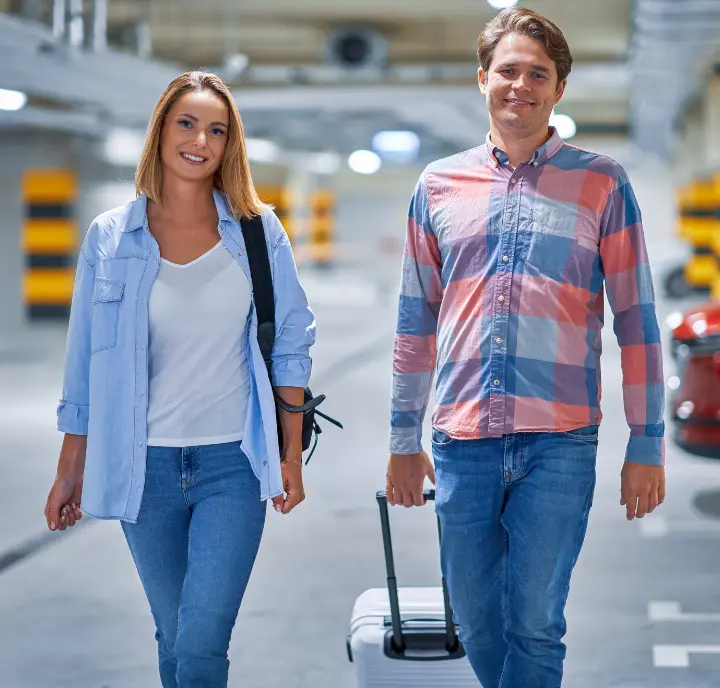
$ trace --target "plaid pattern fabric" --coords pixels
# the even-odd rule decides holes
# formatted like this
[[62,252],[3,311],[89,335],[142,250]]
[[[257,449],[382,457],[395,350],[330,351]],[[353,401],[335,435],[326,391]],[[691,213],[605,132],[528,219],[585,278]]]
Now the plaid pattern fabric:
[[625,413],[631,431],[626,460],[654,465],[664,465],[664,390],[660,337],[654,305],[654,295],[639,208],[625,171],[613,159],[569,146],[555,132],[529,162],[512,169],[506,155],[490,142],[427,166],[419,181],[410,204],[394,354],[390,449],[393,453],[408,454],[421,450],[421,429],[435,372],[437,377],[433,426],[454,438],[468,440],[526,431],[568,431],[602,421],[600,363],[605,288],[614,316],[614,330],[621,349]]

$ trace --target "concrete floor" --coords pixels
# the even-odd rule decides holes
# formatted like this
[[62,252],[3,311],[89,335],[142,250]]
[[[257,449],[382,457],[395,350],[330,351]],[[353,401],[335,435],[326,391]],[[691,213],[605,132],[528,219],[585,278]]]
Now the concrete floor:
[[[353,601],[364,589],[385,583],[375,491],[384,486],[392,337],[395,309],[394,276],[351,271],[303,276],[319,322],[313,388],[328,395],[325,408],[347,425],[343,433],[329,427],[306,473],[307,501],[289,518],[269,512],[266,533],[231,645],[231,685],[240,688],[350,688],[355,685],[353,667],[346,658],[345,641]],[[89,522],[66,534],[44,534],[43,505],[53,476],[61,437],[53,427],[61,374],[62,332],[49,328],[0,345],[0,459],[5,487],[0,505],[0,557],[29,543],[38,551],[0,572],[0,688],[150,688],[158,685],[152,619],[117,522]],[[692,505],[697,493],[720,488],[720,464],[690,457],[668,444],[668,499],[661,509],[641,522],[626,523],[619,501],[619,477],[627,434],[622,409],[619,356],[608,321],[603,366],[605,420],[601,429],[597,491],[586,544],[575,573],[568,608],[566,684],[569,688],[704,688],[720,685],[720,611],[720,523],[699,514]],[[392,510],[400,584],[433,586],[439,578],[433,510],[429,507],[419,510]],[[664,621],[650,620],[649,603],[678,602],[683,612],[709,615]],[[704,646],[690,654],[688,668],[655,667],[669,652],[655,646]],[[678,258],[670,245],[654,248],[659,266]],[[678,306],[660,302],[661,318]]]

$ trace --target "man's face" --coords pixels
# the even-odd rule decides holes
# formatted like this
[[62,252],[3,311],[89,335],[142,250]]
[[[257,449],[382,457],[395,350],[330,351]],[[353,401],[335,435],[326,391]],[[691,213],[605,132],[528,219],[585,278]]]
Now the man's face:
[[481,92],[486,96],[490,118],[500,129],[524,138],[547,128],[552,109],[560,101],[567,81],[558,83],[557,66],[548,55],[542,43],[524,35],[512,33],[503,37],[497,46],[488,71],[477,70]]

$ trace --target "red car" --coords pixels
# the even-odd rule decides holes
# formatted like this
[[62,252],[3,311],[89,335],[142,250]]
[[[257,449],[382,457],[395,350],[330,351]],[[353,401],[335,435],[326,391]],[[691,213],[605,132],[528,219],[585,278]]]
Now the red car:
[[671,352],[677,364],[677,374],[667,381],[671,394],[672,413],[675,424],[675,442],[687,452],[706,457],[720,458],[720,302],[707,302],[681,315],[669,316],[668,321],[672,328]]

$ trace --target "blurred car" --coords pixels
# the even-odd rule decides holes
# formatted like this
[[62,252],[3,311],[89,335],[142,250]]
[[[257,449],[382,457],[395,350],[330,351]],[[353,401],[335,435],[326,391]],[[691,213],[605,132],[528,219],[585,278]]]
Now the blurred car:
[[686,451],[701,456],[720,459],[720,303],[714,301],[705,303],[686,312],[670,315],[667,321],[672,331],[671,352],[676,365],[675,374],[668,379],[667,385],[670,391],[670,401],[675,431],[674,438],[676,443]]

